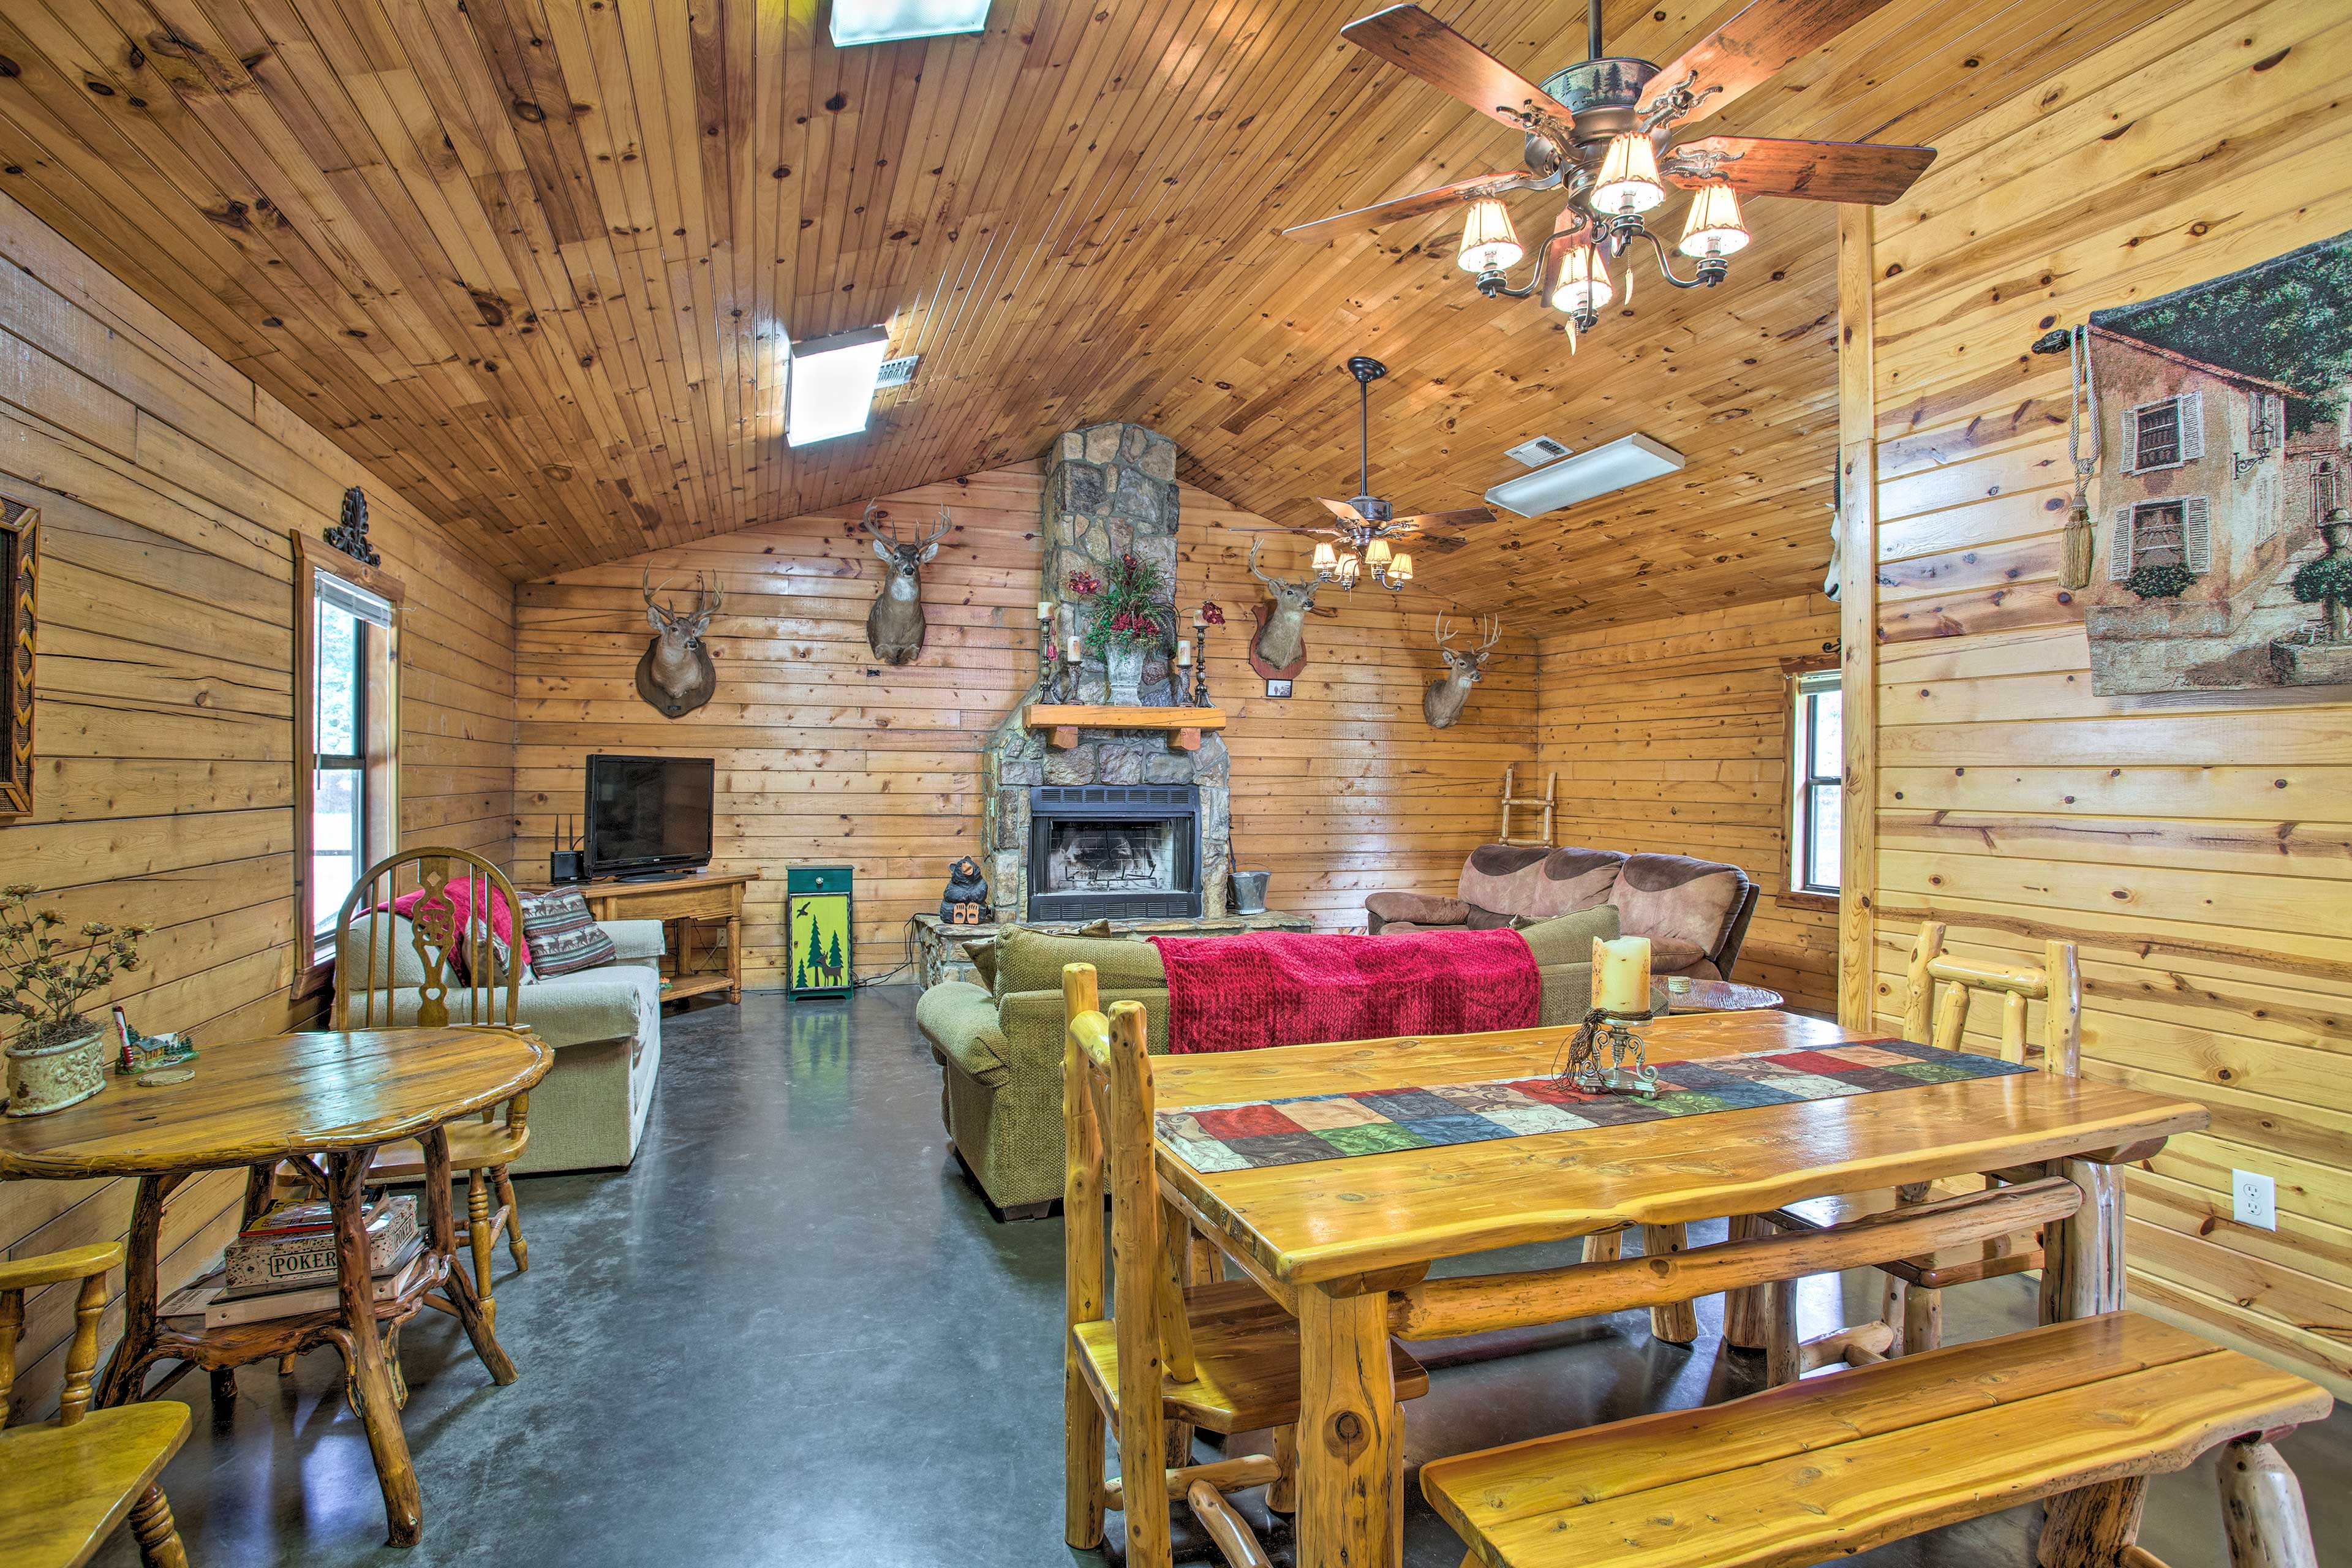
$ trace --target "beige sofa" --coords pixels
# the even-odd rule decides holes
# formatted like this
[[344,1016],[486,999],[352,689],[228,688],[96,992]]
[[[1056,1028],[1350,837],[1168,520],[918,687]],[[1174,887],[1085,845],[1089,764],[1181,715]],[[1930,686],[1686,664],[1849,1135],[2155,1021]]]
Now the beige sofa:
[[1454,896],[1381,890],[1366,899],[1367,925],[1371,932],[1452,928],[1484,929],[1557,917],[1605,904],[1617,910],[1623,934],[1647,936],[1652,942],[1654,973],[1729,979],[1758,899],[1759,888],[1738,867],[1677,855],[1635,854],[1572,847],[1556,848],[1487,843],[1474,850],[1465,862]]
[[[616,948],[615,960],[599,967],[557,977],[525,974],[518,989],[518,1018],[556,1051],[555,1064],[530,1097],[530,1147],[511,1169],[518,1174],[629,1165],[642,1136],[661,1058],[660,960],[665,949],[664,928],[658,920],[600,922]],[[411,922],[395,916],[382,920],[374,968],[369,969],[364,925],[345,928],[339,943],[338,964],[341,974],[387,977],[391,984],[375,992],[373,1016],[396,1025],[415,1022],[424,972],[414,950]],[[471,995],[453,987],[447,998],[455,1023],[473,1022]],[[494,1005],[503,1006],[503,992],[494,994]],[[354,1016],[363,1005],[352,997]]]

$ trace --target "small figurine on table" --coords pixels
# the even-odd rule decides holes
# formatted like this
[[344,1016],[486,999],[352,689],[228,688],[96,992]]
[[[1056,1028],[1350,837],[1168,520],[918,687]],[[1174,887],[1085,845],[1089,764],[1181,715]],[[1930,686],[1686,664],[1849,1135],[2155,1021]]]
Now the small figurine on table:
[[950,881],[940,905],[940,921],[950,925],[978,925],[985,922],[989,896],[988,886],[977,861],[967,855],[951,863]]
[[[175,1033],[149,1036],[141,1034],[130,1025],[122,1008],[118,1005],[111,1008],[116,1034],[117,1074],[132,1077],[163,1069],[184,1069],[199,1054],[193,1042]],[[185,1081],[184,1078],[175,1078],[170,1081]]]

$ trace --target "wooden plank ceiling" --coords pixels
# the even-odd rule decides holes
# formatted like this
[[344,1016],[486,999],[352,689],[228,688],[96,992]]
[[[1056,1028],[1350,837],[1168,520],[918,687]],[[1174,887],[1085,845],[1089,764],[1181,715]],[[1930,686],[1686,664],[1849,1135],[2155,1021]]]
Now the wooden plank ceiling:
[[[1530,301],[1482,301],[1452,260],[1457,213],[1313,247],[1278,237],[1284,225],[1516,163],[1509,132],[1337,38],[1362,0],[998,0],[985,35],[836,51],[814,0],[8,0],[0,12],[0,184],[516,578],[536,577],[1036,456],[1056,430],[1111,417],[1145,421],[1183,443],[1190,481],[1291,525],[1313,519],[1308,496],[1354,492],[1354,388],[1339,362],[1372,352],[1393,372],[1374,392],[1374,488],[1408,511],[1462,506],[1517,468],[1501,448],[1538,433],[1582,447],[1639,429],[1687,453],[1684,475],[1570,513],[1488,523],[1458,552],[1424,558],[1423,579],[1468,605],[1596,624],[1794,593],[1821,575],[1834,431],[1832,209],[1788,200],[1749,204],[1758,240],[1720,289],[1676,293],[1649,276],[1573,358],[1552,314]],[[1900,1],[1710,121],[1721,132],[1924,142],[2127,28],[2147,5]],[[911,386],[884,395],[867,434],[793,453],[781,441],[784,344],[878,321],[922,364]],[[1524,0],[1439,5],[1458,28],[1533,78],[1582,56],[1582,8]],[[1612,51],[1662,58],[1738,7],[1713,0],[1610,4]],[[1520,197],[1523,228],[1548,227],[1549,200]]]

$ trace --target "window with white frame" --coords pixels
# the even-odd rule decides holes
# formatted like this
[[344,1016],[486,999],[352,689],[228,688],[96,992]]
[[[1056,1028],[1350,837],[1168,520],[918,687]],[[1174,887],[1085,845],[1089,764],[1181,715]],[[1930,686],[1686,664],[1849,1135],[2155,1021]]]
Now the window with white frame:
[[398,643],[402,586],[383,574],[298,536],[296,626],[297,928],[314,939],[310,977],[320,974],[341,905],[366,868],[393,851],[397,842]]
[[1790,887],[1796,891],[1835,897],[1840,892],[1843,782],[1842,688],[1840,673],[1833,669],[1800,675],[1791,680],[1793,709],[1790,733],[1791,813]]

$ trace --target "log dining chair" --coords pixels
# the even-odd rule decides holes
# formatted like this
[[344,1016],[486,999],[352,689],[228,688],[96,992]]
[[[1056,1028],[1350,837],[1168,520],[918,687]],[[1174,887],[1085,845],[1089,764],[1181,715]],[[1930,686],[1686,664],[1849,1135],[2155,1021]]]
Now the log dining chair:
[[[1251,1280],[1215,1280],[1198,1264],[1190,1221],[1160,1194],[1155,1166],[1154,1089],[1144,1008],[1131,1000],[1100,1013],[1095,967],[1077,963],[1065,968],[1066,1538],[1073,1548],[1092,1549],[1103,1542],[1106,1509],[1125,1512],[1129,1568],[1169,1568],[1171,1551],[1171,1500],[1181,1496],[1232,1568],[1264,1568],[1266,1552],[1225,1494],[1264,1485],[1270,1510],[1296,1510],[1295,1436],[1301,1370],[1296,1320]],[[1276,1453],[1192,1463],[1194,1429],[1227,1434],[1273,1428]],[[1393,1340],[1389,1347],[1399,1401],[1426,1392],[1428,1373]],[[1105,1479],[1106,1424],[1118,1448],[1120,1478]],[[1103,1289],[1107,1243],[1114,1296],[1107,1314]],[[1108,1180],[1111,1214],[1107,1236],[1103,1215]]]
[[[456,848],[423,847],[402,851],[370,867],[345,900],[339,914],[331,1027],[338,1030],[488,1025],[515,1027],[521,965],[512,960],[509,939],[522,931],[521,902],[505,876],[486,859]],[[451,1124],[446,1131],[451,1170],[467,1177],[467,1214],[476,1289],[485,1317],[495,1326],[492,1263],[495,1242],[503,1230],[516,1270],[528,1269],[528,1253],[508,1168],[528,1147],[527,1092],[483,1112],[479,1121]],[[369,1168],[370,1184],[422,1182],[425,1171],[422,1148],[413,1140],[381,1149]],[[507,936],[498,931],[494,907],[505,910]]]
[[0,1262],[0,1425],[6,1423],[26,1290],[79,1281],[58,1414],[49,1424],[0,1429],[0,1562],[16,1568],[73,1568],[89,1561],[125,1517],[149,1568],[187,1568],[187,1559],[157,1478],[182,1445],[192,1425],[188,1406],[173,1401],[145,1401],[90,1411],[100,1323],[107,1303],[106,1275],[125,1261],[122,1243],[108,1243]]
[[[2077,948],[2071,941],[2046,941],[2041,967],[1971,963],[1945,952],[1946,924],[1927,920],[1919,927],[1907,963],[1903,1038],[1953,1051],[1963,1050],[1973,1002],[1979,992],[2000,999],[1998,1054],[2002,1060],[2079,1077],[2081,992]],[[1837,1359],[1854,1364],[1938,1348],[1941,1332],[1941,1291],[1948,1287],[2041,1268],[2044,1258],[2039,1236],[2000,1237],[1974,1246],[1878,1265],[1885,1278],[1880,1318],[1799,1344],[1794,1321],[1795,1284],[1752,1288],[1744,1299],[1727,1302],[1727,1321],[1752,1322],[1765,1335],[1772,1383],[1791,1381],[1811,1368]],[[1780,1231],[1813,1231],[1875,1211],[2043,1173],[2037,1170],[1988,1174],[1977,1180],[1817,1199],[1731,1223],[1733,1238]],[[2029,1007],[2043,1005],[2039,1043],[2029,1041]]]

